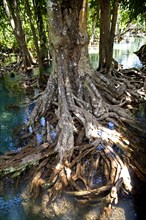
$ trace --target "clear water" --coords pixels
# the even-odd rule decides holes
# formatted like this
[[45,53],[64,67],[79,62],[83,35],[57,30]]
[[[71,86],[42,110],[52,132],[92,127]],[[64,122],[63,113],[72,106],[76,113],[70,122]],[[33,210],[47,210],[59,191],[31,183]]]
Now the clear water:
[[21,204],[21,200],[20,196],[16,196],[11,198],[6,198],[0,197],[0,220],[16,220],[20,219],[21,220],[25,220],[24,216],[24,212],[23,208]]
[[[8,150],[15,150],[20,146],[18,146],[13,134],[13,129],[24,123],[26,123],[29,115],[29,110],[27,107],[23,107],[23,102],[27,99],[24,92],[21,88],[19,84],[19,79],[15,78],[11,78],[8,76],[7,78],[0,80],[0,153],[3,153]],[[40,217],[32,216],[26,214],[23,208],[22,204],[22,200],[19,194],[15,195],[11,192],[12,188],[9,188],[9,193],[4,196],[0,196],[0,220],[33,220],[40,219]],[[140,68],[141,64],[137,56],[133,52],[139,49],[144,43],[144,39],[140,38],[136,39],[130,39],[129,43],[124,42],[124,41],[119,44],[115,44],[114,49],[114,56],[117,61],[122,64],[124,68],[129,68],[134,66]],[[97,69],[98,63],[98,49],[90,51],[90,59],[93,66]]]
[[[124,67],[122,68],[130,68],[134,67],[141,68],[142,66],[142,65],[139,59],[136,54],[132,53],[138,50],[142,45],[146,44],[146,38],[137,38],[129,37],[128,39],[128,43],[126,39],[121,41],[120,43],[115,43],[114,46],[113,56],[115,60],[117,60],[119,64],[120,64]],[[92,48],[89,49],[90,59],[90,60],[92,64],[95,69],[98,67],[98,62],[99,58],[98,49],[99,49],[97,45],[96,47]]]
[[10,78],[9,76],[4,79],[0,80],[0,153],[3,153],[8,150],[16,150],[18,146],[16,146],[17,143],[14,137],[13,130],[15,128],[22,124],[27,122],[28,112],[27,108],[26,107],[22,107],[22,104],[25,100],[25,92],[23,91],[19,85],[19,80],[16,76],[16,78]]

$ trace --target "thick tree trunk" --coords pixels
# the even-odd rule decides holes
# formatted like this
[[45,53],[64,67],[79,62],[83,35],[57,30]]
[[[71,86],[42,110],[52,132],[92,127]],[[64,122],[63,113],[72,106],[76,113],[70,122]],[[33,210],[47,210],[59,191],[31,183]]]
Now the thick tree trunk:
[[[49,22],[49,38],[51,47],[52,63],[53,61],[52,68],[53,70],[44,93],[40,98],[32,114],[31,121],[31,125],[34,130],[36,124],[41,116],[46,116],[51,108],[51,104],[55,102],[55,114],[57,118],[55,129],[58,135],[58,137],[55,145],[55,149],[58,153],[60,159],[59,164],[66,166],[71,163],[75,145],[77,144],[75,139],[77,130],[75,123],[76,120],[84,128],[83,132],[85,137],[91,142],[95,139],[99,139],[98,130],[102,127],[99,123],[104,120],[106,121],[110,121],[118,126],[118,124],[115,119],[122,118],[121,120],[132,123],[133,118],[129,111],[127,113],[120,108],[121,101],[121,97],[124,93],[126,88],[124,84],[119,82],[119,87],[116,89],[115,81],[104,76],[99,72],[95,74],[89,63],[88,54],[88,38],[86,30],[87,3],[85,0],[79,3],[78,0],[61,2],[47,0],[47,6]],[[115,177],[111,179],[115,183]],[[112,102],[115,106],[111,105]]]
[[[57,77],[59,87],[58,88],[58,98],[59,106],[58,113],[61,118],[58,128],[59,127],[60,132],[62,128],[62,130],[67,133],[68,128],[70,127],[68,136],[72,137],[72,140],[68,139],[67,143],[63,141],[62,146],[59,146],[61,141],[57,142],[59,143],[56,148],[60,151],[60,155],[61,159],[66,155],[65,150],[70,154],[69,158],[73,149],[74,144],[73,135],[73,122],[70,120],[71,116],[69,110],[74,104],[73,95],[78,94],[81,98],[83,94],[83,89],[80,83],[87,72],[91,72],[91,68],[89,63],[88,54],[88,36],[86,31],[87,1],[80,2],[76,0],[60,3],[57,1],[51,1],[47,0],[47,6],[49,22],[49,40],[51,47],[51,51],[54,75]],[[61,139],[66,138],[60,136]],[[65,122],[66,126],[62,124]]]

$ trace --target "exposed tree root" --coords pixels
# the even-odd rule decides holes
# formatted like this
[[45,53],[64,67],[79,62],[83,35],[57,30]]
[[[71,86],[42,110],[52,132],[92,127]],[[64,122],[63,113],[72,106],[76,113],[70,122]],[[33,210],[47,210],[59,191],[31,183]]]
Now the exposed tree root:
[[[80,85],[80,95],[73,90],[70,83],[69,75],[64,76],[61,72],[57,72],[58,84],[56,81],[53,74],[50,77],[45,91],[39,99],[31,117],[29,127],[31,127],[32,133],[29,138],[30,143],[18,153],[8,153],[0,157],[0,172],[1,176],[10,174],[14,177],[18,176],[30,167],[34,167],[34,172],[27,190],[26,195],[36,197],[42,193],[47,193],[49,196],[48,202],[52,201],[61,193],[65,191],[68,195],[74,196],[79,200],[89,202],[94,201],[98,201],[98,197],[104,197],[106,208],[113,203],[118,203],[118,194],[123,188],[125,193],[131,192],[132,188],[129,170],[129,164],[142,180],[146,179],[145,175],[146,171],[138,162],[132,160],[134,153],[133,144],[129,138],[131,134],[126,127],[126,124],[130,124],[130,126],[145,134],[146,130],[139,127],[140,123],[135,120],[132,110],[127,108],[130,104],[132,106],[138,104],[139,100],[145,100],[145,95],[142,88],[136,89],[137,80],[141,80],[141,85],[143,82],[143,77],[136,72],[132,72],[133,76],[130,81],[127,77],[124,78],[123,72],[114,72],[115,78],[109,78],[97,72],[93,75],[86,75],[82,81],[82,85]],[[41,131],[42,139],[42,144],[34,146],[35,137]],[[45,122],[43,126],[39,122],[43,116]]]

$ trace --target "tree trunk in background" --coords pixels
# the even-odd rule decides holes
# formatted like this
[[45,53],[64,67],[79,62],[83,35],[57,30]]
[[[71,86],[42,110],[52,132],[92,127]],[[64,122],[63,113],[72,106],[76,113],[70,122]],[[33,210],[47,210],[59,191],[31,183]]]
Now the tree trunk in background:
[[38,32],[40,44],[40,54],[42,62],[45,58],[48,58],[48,43],[47,39],[46,32],[43,19],[43,15],[46,16],[47,16],[46,5],[46,3],[44,7],[43,8],[43,3],[39,0],[33,0],[34,11],[35,15],[36,21]]
[[99,0],[100,26],[100,34],[99,53],[99,69],[103,71],[105,73],[110,73],[111,66],[112,62],[113,54],[113,47],[115,32],[116,23],[117,19],[118,5],[118,0],[115,0],[112,5],[112,11],[110,3],[111,4],[110,0]]
[[99,0],[99,4],[100,22],[100,35],[99,52],[99,66],[100,70],[105,69],[107,70],[109,67],[108,59],[109,49],[109,45],[110,27],[110,0]]
[[21,56],[22,60],[22,66],[25,71],[28,67],[31,67],[32,61],[32,59],[28,49],[27,46],[25,39],[25,34],[23,29],[21,20],[20,16],[20,12],[19,5],[17,1],[18,0],[14,0],[13,2],[13,6],[11,2],[7,0],[3,0],[3,3],[12,28],[18,44],[19,46]]
[[115,0],[113,4],[112,15],[111,26],[110,30],[110,34],[109,49],[109,58],[108,60],[109,66],[108,68],[110,69],[112,63],[113,53],[114,40],[115,34],[116,25],[117,21],[118,9],[119,4],[118,3],[119,0]]
[[33,36],[33,39],[36,50],[38,62],[40,73],[40,75],[43,74],[43,65],[41,57],[40,49],[38,43],[38,39],[35,28],[33,22],[32,14],[30,8],[29,2],[30,1],[26,0],[25,1],[26,5],[25,3],[27,14],[28,15],[31,28]]

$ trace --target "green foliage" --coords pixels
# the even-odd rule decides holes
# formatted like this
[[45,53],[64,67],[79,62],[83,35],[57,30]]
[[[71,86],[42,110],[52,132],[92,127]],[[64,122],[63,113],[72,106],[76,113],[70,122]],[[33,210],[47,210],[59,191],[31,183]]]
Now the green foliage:
[[[11,26],[4,7],[3,2],[4,1],[0,1],[0,46],[1,50],[3,48],[14,48],[18,47],[17,41],[15,37]],[[29,18],[26,12],[26,5],[25,0],[16,0],[19,5],[20,11],[20,16],[22,23],[22,27],[24,30],[25,35],[25,39],[27,44],[28,49],[29,49],[35,58],[36,55],[36,48],[35,48],[33,39],[32,30],[31,30]],[[37,27],[37,18],[35,10],[36,7],[37,9],[38,8],[37,14],[39,13],[42,15],[45,26],[46,28],[47,26],[47,17],[46,2],[43,0],[29,0],[30,9],[32,14],[32,21],[35,28],[36,29],[36,33],[39,40],[39,35]],[[11,5],[11,8],[14,8],[14,1],[12,0],[7,0],[8,5]],[[13,13],[13,16],[17,16],[16,15],[15,12],[15,8],[12,13]],[[39,3],[39,9],[37,6]],[[13,19],[17,19],[14,17],[13,18]],[[35,8],[34,7],[35,4],[36,6]]]
[[143,18],[141,17],[146,18],[146,1],[144,0],[121,0],[121,4],[124,10],[128,9],[129,13],[129,17],[130,23],[134,18],[134,20],[137,19],[138,16],[142,16],[140,17]]
[[9,90],[9,92],[16,95],[17,98],[18,93],[20,98],[20,95],[24,95],[24,89],[20,83],[20,79],[18,74],[17,73],[13,73],[15,74],[15,79],[11,78],[8,74],[5,78],[5,82],[7,90]]
[[[145,25],[144,27],[143,23],[146,21],[146,1],[144,0],[121,0],[120,3],[120,8],[119,12],[120,14],[118,22],[119,22],[119,27],[121,31],[123,31],[127,28],[129,23],[132,22],[133,24],[137,24],[142,27],[144,32]],[[4,1],[0,1],[0,48],[12,48],[17,47],[17,43],[13,33],[9,22],[4,9],[3,2]],[[88,32],[90,37],[94,35],[94,38],[98,38],[99,34],[99,15],[98,0],[89,0],[88,3]],[[24,31],[25,32],[27,45],[33,54],[35,54],[35,48],[34,44],[31,30],[28,16],[27,15],[25,7],[25,0],[20,0],[19,2],[18,0],[20,7],[20,14],[23,25]],[[35,12],[34,8],[38,8],[39,11],[42,14],[43,20],[45,27],[45,31],[47,31],[47,20],[46,1],[42,0],[29,0],[29,2],[31,9],[33,17],[32,16],[33,21],[32,21],[35,27],[37,32],[38,38],[39,40],[39,35],[37,27],[37,18],[35,13],[39,13]],[[13,0],[9,0],[9,2],[13,5],[14,1]],[[113,1],[111,0],[111,4]]]
[[[144,0],[121,0],[120,3],[120,5],[118,13],[118,23],[119,27],[118,27],[121,33],[125,31],[129,28],[130,25],[134,25],[141,29],[144,33],[146,28],[144,24],[146,21],[146,1]],[[99,15],[98,0],[89,0],[88,5],[88,32],[90,37],[92,36],[93,32],[93,26],[94,24],[95,32],[95,38],[99,36]],[[111,0],[111,11],[112,9],[112,3],[113,1]]]
[[[127,5],[123,5],[123,3],[122,3],[119,8],[118,20],[117,21],[118,29],[118,33],[123,33],[131,27],[138,29],[137,28],[139,29],[143,32],[145,32],[145,26],[144,24],[146,20],[146,16],[145,12],[143,15],[142,13],[138,14],[137,15],[137,16],[133,14],[135,9],[133,8],[129,8],[130,5],[126,4]],[[132,11],[132,15],[131,13]],[[126,2],[127,4],[127,1]]]
[[11,48],[14,44],[15,42],[16,44],[16,41],[14,37],[12,32],[11,27],[5,14],[5,12],[2,4],[0,4],[0,28],[1,26],[0,31],[0,49],[7,48]]
[[3,29],[0,30],[0,49],[7,48],[12,48],[16,43],[16,41],[12,32],[7,26],[4,26]]
[[99,33],[99,14],[98,1],[96,0],[89,0],[88,5],[88,33],[90,37],[91,37],[93,33],[93,29],[95,33],[95,38],[98,37]]

